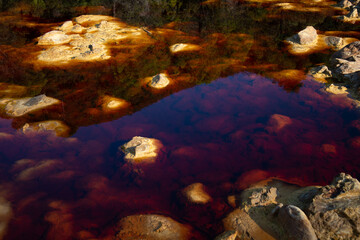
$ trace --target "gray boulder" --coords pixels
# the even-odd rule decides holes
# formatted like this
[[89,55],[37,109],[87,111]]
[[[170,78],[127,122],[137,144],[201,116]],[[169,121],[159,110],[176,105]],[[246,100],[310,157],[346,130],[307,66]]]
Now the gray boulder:
[[294,41],[299,44],[303,45],[307,45],[315,43],[317,39],[317,33],[315,28],[311,26],[307,26],[306,28],[295,35],[293,37]]

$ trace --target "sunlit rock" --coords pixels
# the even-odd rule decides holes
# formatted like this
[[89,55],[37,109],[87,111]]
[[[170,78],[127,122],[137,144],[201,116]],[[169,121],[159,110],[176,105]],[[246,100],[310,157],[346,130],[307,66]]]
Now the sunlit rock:
[[330,185],[321,188],[311,202],[309,209],[309,219],[319,239],[358,239],[360,236],[359,232],[360,226],[360,184],[358,180],[353,178],[349,175],[342,173],[336,177]]
[[280,131],[284,128],[292,123],[292,119],[287,116],[279,114],[273,114],[270,118],[268,122],[268,126],[265,128],[270,132],[275,132],[275,133]]
[[201,204],[205,204],[211,201],[212,199],[210,195],[206,192],[203,184],[199,183],[195,183],[186,187],[182,192],[183,194],[187,199],[190,203]]
[[222,233],[215,238],[215,240],[236,240],[236,239],[238,235],[236,231],[226,231]]
[[170,51],[173,53],[189,52],[193,51],[197,51],[201,49],[201,47],[199,45],[183,43],[178,43],[171,46],[170,47]]
[[329,37],[325,37],[325,41],[327,45],[336,49],[339,49],[343,47],[344,46],[344,42],[343,38],[334,36],[327,36]]
[[152,78],[149,84],[149,86],[153,87],[154,88],[163,88],[167,86],[170,82],[168,76],[166,74],[162,73],[158,74],[153,77]]
[[72,31],[72,29],[74,26],[72,21],[67,21],[63,23],[58,29],[60,31],[67,33]]
[[78,24],[76,24],[76,25],[72,27],[71,32],[74,33],[82,33],[85,29],[85,28]]
[[159,140],[151,138],[141,137],[137,136],[132,138],[133,139],[119,148],[125,153],[125,157],[124,157],[126,161],[136,163],[143,163],[154,162],[162,146],[162,144]]
[[38,43],[40,45],[56,45],[68,43],[71,41],[71,38],[63,32],[61,31],[54,30],[52,31],[47,33],[40,37]]
[[129,106],[129,103],[126,101],[125,100],[114,97],[108,96],[106,95],[101,99],[102,105],[103,110],[107,111],[111,111],[120,109]]
[[76,17],[74,20],[75,22],[80,24],[82,25],[89,22],[93,22],[110,21],[115,20],[115,18],[113,17],[102,15],[81,15],[83,16]]
[[358,80],[359,78],[357,72],[360,71],[360,41],[356,41],[347,45],[332,55],[330,61],[332,66],[331,66],[333,71],[333,75],[339,79],[348,79],[352,81]]
[[11,220],[13,214],[10,202],[8,202],[5,198],[1,197],[0,197],[0,240],[5,239],[4,237],[6,233],[8,225]]
[[133,215],[124,218],[119,221],[118,226],[118,231],[115,237],[116,240],[131,240],[135,239],[150,240],[168,240],[172,239],[181,240],[186,240],[190,239],[191,231],[190,227],[177,222],[171,218],[159,215]]
[[317,33],[315,28],[311,26],[307,26],[305,29],[296,34],[290,38],[288,40],[294,43],[304,45],[308,45],[316,43],[317,37]]
[[291,205],[286,205],[288,206],[283,206],[279,208],[277,217],[285,230],[289,238],[287,239],[308,240],[317,240],[315,232],[308,218],[303,211],[299,208],[295,206]]
[[351,1],[347,0],[342,0],[336,5],[339,7],[344,8],[348,8],[352,6],[353,4]]
[[246,200],[250,206],[263,206],[271,204],[275,202],[277,195],[277,189],[273,187],[269,188],[264,188],[257,190],[258,189],[251,190],[249,193],[246,191],[245,190],[243,194],[246,195],[248,194],[248,196],[246,196]]
[[325,90],[326,91],[330,93],[338,95],[341,94],[348,94],[348,89],[344,86],[339,86],[332,84],[329,85],[331,86],[326,87]]
[[8,99],[5,106],[4,110],[7,115],[13,117],[17,117],[22,116],[28,113],[38,110],[60,103],[60,101],[56,99],[49,97],[48,97],[44,94],[33,97],[24,98],[18,99]]
[[46,121],[29,123],[26,123],[21,129],[22,132],[26,134],[37,133],[42,133],[46,132],[50,133],[54,133],[55,135],[64,137],[68,136],[70,132],[70,128],[64,123],[62,121],[56,120],[50,120]]

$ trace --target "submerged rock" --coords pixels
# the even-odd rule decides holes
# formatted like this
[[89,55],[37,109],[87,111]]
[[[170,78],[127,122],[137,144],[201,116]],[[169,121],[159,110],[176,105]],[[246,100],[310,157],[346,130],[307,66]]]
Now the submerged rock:
[[0,198],[0,239],[5,239],[4,237],[6,233],[8,225],[11,219],[13,214],[10,202],[8,202],[5,198],[1,197]]
[[265,128],[270,132],[275,132],[275,133],[280,131],[284,128],[292,123],[292,119],[287,116],[279,114],[273,114],[270,118],[268,122],[268,126]]
[[205,191],[204,186],[203,184],[199,183],[194,183],[185,188],[182,192],[189,202],[197,204],[205,204],[211,201],[212,199],[210,195]]
[[22,116],[28,113],[48,107],[52,105],[60,103],[60,100],[55,99],[50,97],[48,97],[44,94],[29,98],[31,97],[19,99],[6,99],[6,104],[4,109],[6,114],[9,116],[13,117],[17,117]]
[[70,131],[70,129],[66,124],[61,121],[57,120],[47,120],[49,121],[44,121],[31,123],[27,123],[21,128],[22,132],[26,134],[31,133],[39,133],[48,132],[53,133],[59,136],[65,137],[69,135]]
[[314,230],[309,220],[303,211],[299,208],[295,206],[291,205],[280,207],[278,214],[278,218],[288,235],[288,239],[301,240],[317,240]]
[[344,42],[343,38],[334,36],[329,36],[325,38],[325,41],[328,46],[333,47],[336,49],[340,49],[342,46],[343,48]]
[[313,199],[309,207],[309,219],[319,239],[360,239],[360,184],[358,180],[353,178],[349,175],[342,173],[333,180],[332,184],[321,188],[318,194]]
[[153,87],[154,88],[162,88],[166,87],[170,82],[169,79],[166,74],[160,73],[162,74],[158,74],[154,76],[149,84],[149,86]]
[[126,217],[120,220],[118,224],[118,231],[114,239],[123,240],[131,240],[135,239],[150,240],[170,240],[174,239],[179,240],[186,240],[190,239],[191,231],[190,227],[177,222],[171,218],[159,215],[153,215],[134,215]]
[[68,43],[71,41],[71,37],[70,37],[63,32],[61,31],[54,30],[52,31],[47,33],[40,37],[38,43],[40,45],[55,45]]
[[133,139],[119,148],[125,153],[125,160],[131,162],[136,163],[149,162],[154,162],[162,146],[162,144],[159,140],[151,138],[137,136],[132,138]]

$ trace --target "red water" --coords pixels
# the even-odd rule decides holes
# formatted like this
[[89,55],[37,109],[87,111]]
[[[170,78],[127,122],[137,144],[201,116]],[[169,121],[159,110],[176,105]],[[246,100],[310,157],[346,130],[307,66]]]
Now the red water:
[[[60,138],[44,135],[25,136],[12,131],[9,120],[0,120],[1,131],[15,134],[9,139],[0,138],[1,176],[3,189],[12,205],[14,214],[5,239],[86,239],[89,234],[96,238],[113,237],[115,224],[121,217],[138,213],[158,213],[168,215],[179,221],[193,225],[204,240],[213,237],[221,230],[221,220],[231,209],[226,200],[228,195],[238,192],[252,182],[236,182],[239,176],[252,170],[264,170],[267,176],[276,176],[301,185],[328,184],[335,175],[342,171],[360,178],[360,145],[358,124],[359,112],[346,97],[328,94],[321,90],[322,85],[308,79],[303,81],[303,86],[296,92],[287,92],[269,79],[250,73],[242,73],[217,80],[210,84],[197,86],[174,94],[140,111],[111,122],[80,128],[72,138]],[[135,167],[125,163],[118,147],[137,135],[159,139],[164,145],[157,162],[147,166]],[[212,203],[202,207],[186,206],[179,199],[178,192],[186,186],[201,181],[214,199]],[[291,123],[278,130],[270,118],[274,113],[290,117]],[[33,160],[20,166],[18,160],[27,158]]]

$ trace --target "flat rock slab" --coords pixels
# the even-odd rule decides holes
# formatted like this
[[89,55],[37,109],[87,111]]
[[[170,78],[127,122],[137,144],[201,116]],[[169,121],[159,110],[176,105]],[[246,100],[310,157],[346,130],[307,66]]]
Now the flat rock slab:
[[14,117],[19,117],[31,112],[45,108],[55,104],[61,103],[59,102],[61,101],[54,98],[48,97],[47,96],[43,94],[33,97],[24,98],[18,99],[4,99],[2,102],[6,104],[4,109],[6,114],[9,116]]
[[38,45],[52,45],[65,44],[70,42],[71,41],[71,37],[65,34],[64,32],[55,30],[45,34],[39,38]]
[[191,230],[189,226],[179,223],[171,218],[159,215],[133,215],[121,219],[117,226],[119,230],[115,237],[116,240],[132,240],[136,239],[149,240],[186,240],[190,239]]
[[153,162],[155,161],[162,146],[162,144],[159,140],[151,138],[137,136],[132,138],[133,139],[119,148],[125,153],[125,155],[124,159],[129,162],[134,163],[148,163]]

